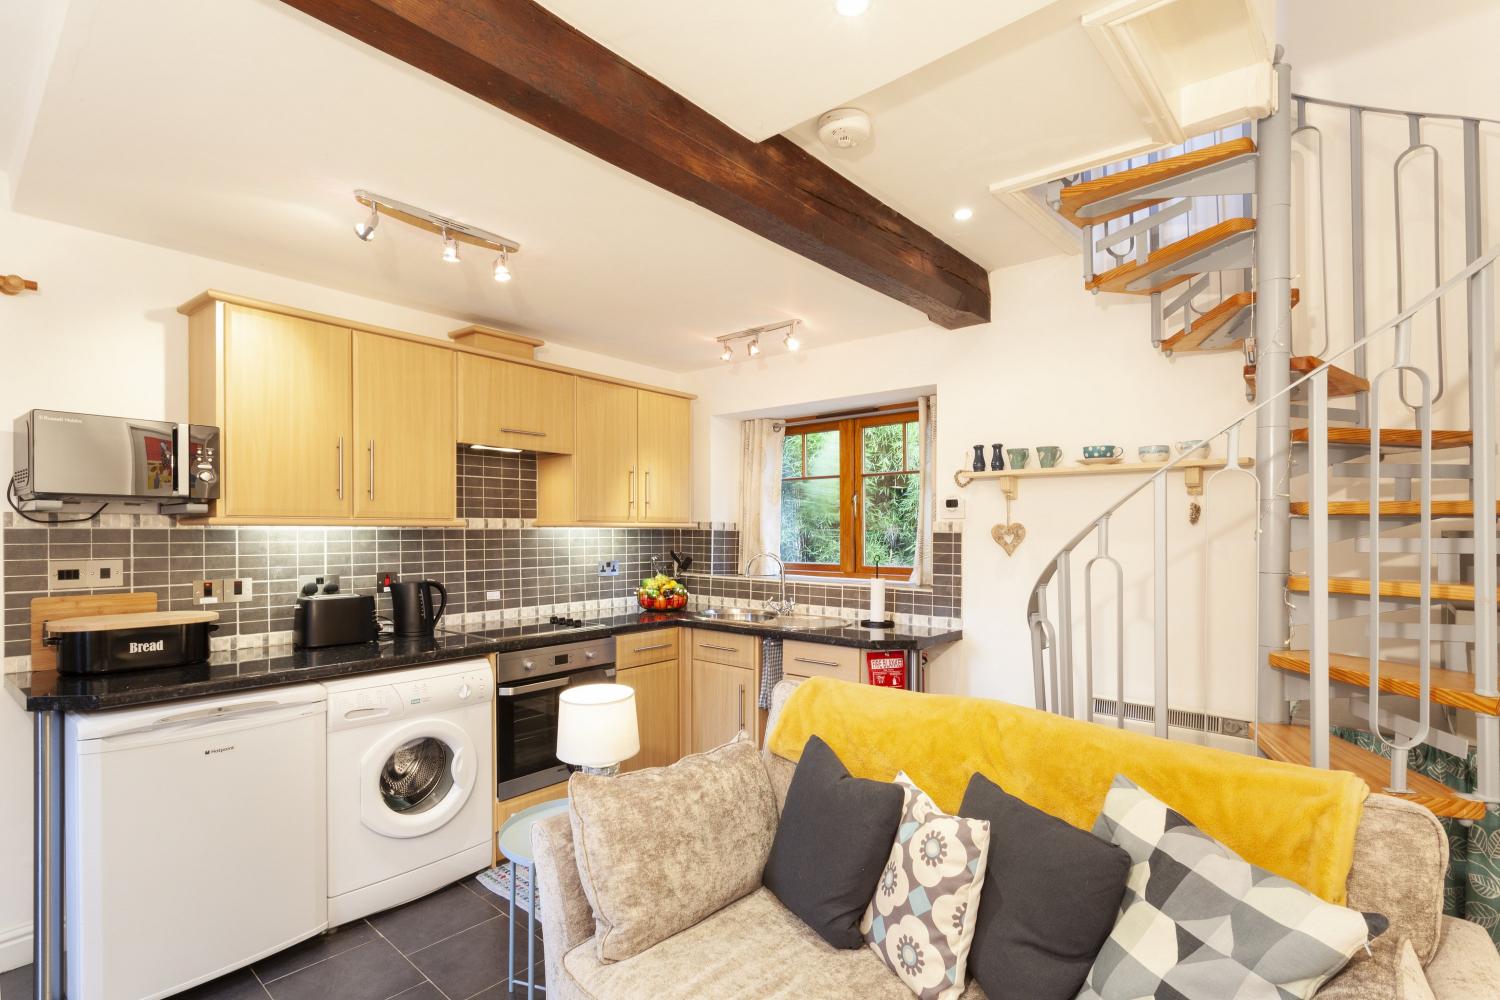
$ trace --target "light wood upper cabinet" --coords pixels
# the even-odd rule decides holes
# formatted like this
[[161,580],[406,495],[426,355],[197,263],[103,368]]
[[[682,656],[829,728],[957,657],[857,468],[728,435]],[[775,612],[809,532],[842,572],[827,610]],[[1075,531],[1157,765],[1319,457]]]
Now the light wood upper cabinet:
[[456,359],[456,401],[457,439],[462,443],[515,448],[549,454],[572,454],[574,446],[576,376],[549,370],[460,352]]
[[577,388],[577,429],[573,459],[576,520],[588,522],[621,522],[635,520],[640,485],[637,464],[637,390],[631,387],[579,378]]
[[678,660],[673,659],[619,670],[615,682],[634,688],[641,749],[640,753],[622,764],[622,772],[674,763],[681,755],[679,721],[679,675]]
[[[311,320],[229,305],[224,306],[221,357],[216,357],[213,326],[189,331],[194,338],[192,368],[223,362],[221,372],[204,375],[215,380],[223,415],[194,414],[192,420],[222,424],[223,476],[221,512],[232,517],[348,517],[352,511],[351,330]],[[198,409],[212,404],[215,384],[198,387]]]
[[638,518],[646,522],[686,522],[691,516],[691,444],[690,401],[680,397],[642,390],[638,394],[638,455],[640,486]]
[[355,456],[354,515],[359,518],[386,519],[442,519],[455,517],[456,487],[454,416],[451,400],[454,352],[447,348],[359,331],[353,334],[353,399]]

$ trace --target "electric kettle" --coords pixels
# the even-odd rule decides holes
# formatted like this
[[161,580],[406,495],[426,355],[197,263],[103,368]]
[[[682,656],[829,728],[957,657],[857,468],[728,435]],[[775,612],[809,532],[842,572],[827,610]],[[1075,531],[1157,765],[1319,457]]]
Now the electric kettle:
[[[394,634],[401,637],[427,636],[433,633],[438,621],[445,612],[448,601],[446,588],[439,582],[430,579],[414,582],[397,582],[390,585]],[[439,595],[440,601],[434,611],[433,590]]]

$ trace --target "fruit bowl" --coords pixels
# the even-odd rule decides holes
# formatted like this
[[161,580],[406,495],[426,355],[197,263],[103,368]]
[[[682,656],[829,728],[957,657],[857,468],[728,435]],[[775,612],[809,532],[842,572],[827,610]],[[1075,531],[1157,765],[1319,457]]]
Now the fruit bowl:
[[644,611],[678,611],[686,608],[689,596],[684,586],[676,580],[663,574],[659,574],[653,577],[643,580],[636,593],[638,604]]

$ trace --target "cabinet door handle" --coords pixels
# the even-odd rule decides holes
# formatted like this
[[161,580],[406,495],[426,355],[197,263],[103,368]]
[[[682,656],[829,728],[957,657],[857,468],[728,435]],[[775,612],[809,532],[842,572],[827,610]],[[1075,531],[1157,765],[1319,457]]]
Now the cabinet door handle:
[[738,726],[742,731],[745,727],[745,693],[746,689],[744,683],[738,684]]
[[733,647],[706,643],[699,643],[700,648],[724,652],[738,652],[737,648]]
[[629,470],[629,498],[628,503],[630,508],[634,508],[636,501],[636,469],[632,465]]
[[523,429],[503,427],[499,429],[501,433],[514,434],[535,437],[544,437],[548,436],[546,432]]
[[370,439],[368,446],[368,499],[373,502],[376,495],[375,491],[376,469],[376,444],[374,439]]
[[645,506],[648,510],[652,503],[651,478],[651,470],[647,469],[644,474],[644,500]]
[[345,468],[344,453],[345,441],[344,437],[340,435],[337,442],[337,460],[338,464],[337,473],[337,495],[340,500],[344,499],[345,495]]
[[832,668],[836,668],[840,666],[839,662],[806,658],[802,657],[794,657],[795,662]]
[[668,648],[673,644],[670,643],[661,643],[640,647],[636,647],[633,651],[637,653],[641,653]]

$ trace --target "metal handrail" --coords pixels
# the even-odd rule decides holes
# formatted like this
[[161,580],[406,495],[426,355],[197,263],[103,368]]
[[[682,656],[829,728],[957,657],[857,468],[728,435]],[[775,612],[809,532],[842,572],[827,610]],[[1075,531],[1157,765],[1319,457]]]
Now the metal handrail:
[[1416,116],[1423,118],[1456,121],[1472,121],[1500,125],[1500,120],[1480,116],[1449,113],[1433,113],[1355,104],[1347,102],[1298,94],[1292,94],[1294,100],[1311,104],[1342,109],[1404,117]]
[[[1336,362],[1391,330],[1409,322],[1428,306],[1500,259],[1500,245],[1496,245],[1398,315],[1338,352],[1316,368],[1289,384],[1280,392],[1269,397],[1203,439],[1206,443],[1218,438],[1256,414],[1282,395],[1287,395],[1327,371]],[[1055,572],[1057,558],[1073,550],[1093,532],[1099,521],[1114,514],[1130,500],[1150,487],[1182,462],[1193,460],[1189,452],[1167,462],[1147,479],[1089,520],[1088,524],[1061,547],[1032,587],[1033,591],[1050,583]]]

